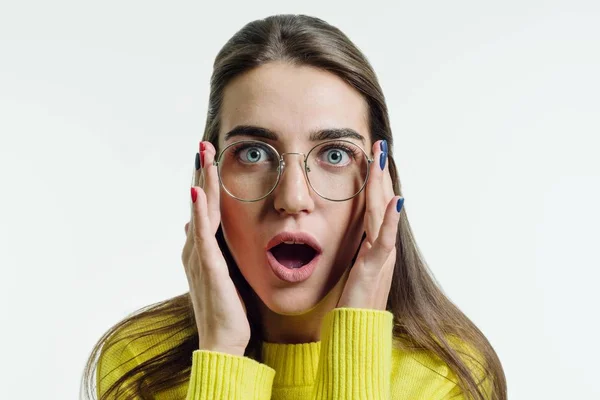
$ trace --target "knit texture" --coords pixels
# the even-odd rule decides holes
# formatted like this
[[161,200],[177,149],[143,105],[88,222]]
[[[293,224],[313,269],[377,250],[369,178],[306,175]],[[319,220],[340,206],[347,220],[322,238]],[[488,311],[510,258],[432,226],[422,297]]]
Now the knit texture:
[[[335,308],[325,315],[321,329],[321,341],[295,344],[263,343],[263,363],[258,362],[247,357],[196,349],[191,356],[192,364],[189,380],[178,386],[155,394],[154,400],[238,400],[340,400],[344,399],[368,400],[391,399],[464,400],[454,374],[437,356],[425,351],[404,352],[392,347],[393,315],[387,311],[351,308]],[[143,339],[116,345],[101,353],[97,370],[97,395],[103,393],[118,377],[152,356],[169,349],[169,341],[149,336]],[[184,333],[170,339],[181,339]]]

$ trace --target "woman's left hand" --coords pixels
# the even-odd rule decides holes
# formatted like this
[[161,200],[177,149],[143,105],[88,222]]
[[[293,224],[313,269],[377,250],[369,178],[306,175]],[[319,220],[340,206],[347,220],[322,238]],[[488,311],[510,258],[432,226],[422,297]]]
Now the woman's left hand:
[[[401,209],[404,201],[403,197],[394,195],[391,177],[389,173],[387,143],[378,140],[373,146],[374,161],[370,166],[369,177],[366,188],[366,200],[365,227],[366,237],[363,241],[355,262],[350,272],[341,296],[336,307],[347,307],[385,310],[392,280],[396,257],[396,238]],[[380,168],[383,162],[384,168]]]

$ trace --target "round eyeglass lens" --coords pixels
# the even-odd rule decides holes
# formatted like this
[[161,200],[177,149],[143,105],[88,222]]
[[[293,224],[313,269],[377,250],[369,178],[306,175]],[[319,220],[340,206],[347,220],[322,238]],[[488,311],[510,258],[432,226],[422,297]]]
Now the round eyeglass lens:
[[309,182],[315,191],[324,198],[336,201],[348,200],[361,191],[365,184],[368,172],[368,160],[366,155],[359,146],[347,141],[333,141],[323,143],[317,146],[307,155],[307,174]]

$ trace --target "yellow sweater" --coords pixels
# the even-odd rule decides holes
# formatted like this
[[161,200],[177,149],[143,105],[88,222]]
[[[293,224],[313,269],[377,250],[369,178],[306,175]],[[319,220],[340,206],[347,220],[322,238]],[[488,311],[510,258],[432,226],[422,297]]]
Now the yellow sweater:
[[[280,344],[263,342],[263,364],[247,357],[216,352],[197,350],[193,352],[190,379],[180,386],[155,394],[155,400],[185,399],[190,400],[239,399],[260,400],[271,399],[275,400],[400,399],[422,399],[435,400],[450,399],[463,400],[455,375],[441,360],[425,351],[406,353],[392,347],[392,326],[393,316],[389,311],[349,308],[336,308],[327,313],[323,321],[321,331],[321,341],[297,344]],[[148,357],[168,349],[164,342],[154,347],[142,357],[135,341],[121,346],[115,345],[106,353],[101,353],[97,369],[97,391],[98,397],[120,376]]]

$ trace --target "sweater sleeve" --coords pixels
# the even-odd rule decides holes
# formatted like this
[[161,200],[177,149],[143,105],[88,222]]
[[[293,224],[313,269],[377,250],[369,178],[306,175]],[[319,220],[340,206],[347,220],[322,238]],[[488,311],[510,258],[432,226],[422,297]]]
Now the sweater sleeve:
[[[192,364],[189,382],[187,389],[186,400],[263,400],[270,399],[275,370],[250,358],[205,350],[195,350],[192,354]],[[118,379],[130,372],[150,355],[141,356],[141,349],[134,349],[129,340],[120,340],[101,353],[96,371],[97,391],[97,398],[101,398]],[[136,375],[131,379],[125,381],[119,390],[120,395],[133,392],[134,380],[140,379],[141,375]],[[112,392],[110,398],[121,398],[116,392]],[[156,399],[171,398],[171,395],[161,395]]]
[[390,398],[390,383],[392,339],[393,314],[387,311],[369,309],[347,308],[335,308],[325,315],[321,329],[321,350],[313,394],[313,400],[359,399],[364,400],[381,400]]
[[275,370],[250,358],[205,350],[197,350],[193,352],[191,374],[186,400],[227,400],[231,399],[240,400],[265,400],[270,399]]

